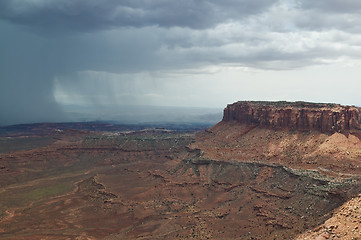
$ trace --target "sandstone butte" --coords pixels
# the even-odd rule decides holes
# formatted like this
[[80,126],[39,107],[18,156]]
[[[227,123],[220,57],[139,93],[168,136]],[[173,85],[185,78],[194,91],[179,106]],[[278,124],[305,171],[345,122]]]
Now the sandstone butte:
[[257,125],[265,128],[280,129],[284,128],[292,130],[298,130],[302,131],[317,130],[324,133],[344,132],[350,130],[357,130],[361,129],[361,109],[354,106],[344,106],[337,104],[328,104],[301,102],[288,102],[284,101],[274,102],[252,101],[241,101],[228,105],[224,110],[223,122],[236,121],[240,123]]

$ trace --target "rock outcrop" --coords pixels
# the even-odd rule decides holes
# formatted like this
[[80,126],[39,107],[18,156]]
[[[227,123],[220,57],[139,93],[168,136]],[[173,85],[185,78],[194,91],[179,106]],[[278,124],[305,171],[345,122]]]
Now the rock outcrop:
[[286,101],[276,102],[248,101],[241,101],[228,105],[224,110],[223,122],[236,121],[240,123],[252,124],[267,128],[280,129],[284,128],[292,130],[298,130],[302,131],[317,130],[321,132],[326,132],[330,133],[337,132],[342,132],[355,129],[361,129],[361,109],[353,106],[344,106],[337,104],[326,104],[302,102],[284,102]]

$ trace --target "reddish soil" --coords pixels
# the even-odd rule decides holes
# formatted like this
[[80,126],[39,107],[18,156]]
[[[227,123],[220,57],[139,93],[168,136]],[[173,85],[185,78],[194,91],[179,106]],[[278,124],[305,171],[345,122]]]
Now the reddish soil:
[[318,240],[335,239],[352,240],[361,239],[361,195],[352,199],[337,209],[333,212],[333,216],[320,226],[297,237],[296,240],[311,240],[315,239]]
[[361,140],[357,137],[360,132],[335,133],[331,134],[323,133],[316,131],[299,132],[298,131],[265,129],[250,125],[242,124],[235,122],[221,122],[216,125],[205,132],[198,135],[196,142],[191,145],[192,148],[202,150],[204,158],[215,159],[225,161],[250,162],[258,162],[278,164],[294,168],[311,169],[330,175],[340,176],[344,175],[346,176],[354,174],[361,175]]
[[[326,236],[325,230],[331,236],[345,236],[340,231],[349,227],[356,230],[360,206],[359,198],[351,199],[361,193],[361,144],[359,139],[352,134],[322,134],[316,131],[305,133],[265,129],[233,123],[221,123],[197,136],[189,134],[142,132],[123,135],[70,131],[46,135],[46,141],[39,138],[35,145],[21,148],[22,140],[18,137],[11,138],[11,144],[20,144],[9,152],[0,153],[0,239],[292,239],[303,233],[299,239]],[[361,237],[355,231],[346,236]],[[330,228],[340,221],[337,227]]]

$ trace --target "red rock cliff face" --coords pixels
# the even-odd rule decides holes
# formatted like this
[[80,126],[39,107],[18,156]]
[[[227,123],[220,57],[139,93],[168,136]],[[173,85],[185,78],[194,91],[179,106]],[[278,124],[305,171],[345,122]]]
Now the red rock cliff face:
[[258,126],[277,129],[286,128],[293,130],[302,130],[300,131],[317,130],[323,132],[341,132],[354,129],[361,129],[360,124],[361,119],[360,108],[352,106],[344,106],[336,104],[321,104],[301,102],[264,102],[242,101],[228,105],[224,110],[223,121],[236,121],[242,123],[260,125]]

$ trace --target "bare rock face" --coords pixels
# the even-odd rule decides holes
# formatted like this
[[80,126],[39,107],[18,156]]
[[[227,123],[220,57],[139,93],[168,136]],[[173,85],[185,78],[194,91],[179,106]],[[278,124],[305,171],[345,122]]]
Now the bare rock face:
[[325,104],[301,102],[284,102],[286,101],[276,102],[248,101],[240,101],[229,105],[224,110],[223,122],[236,121],[240,123],[252,124],[267,128],[279,129],[286,128],[292,130],[300,130],[302,131],[317,130],[321,132],[342,132],[355,129],[361,129],[361,109],[353,106],[344,106],[337,104]]

